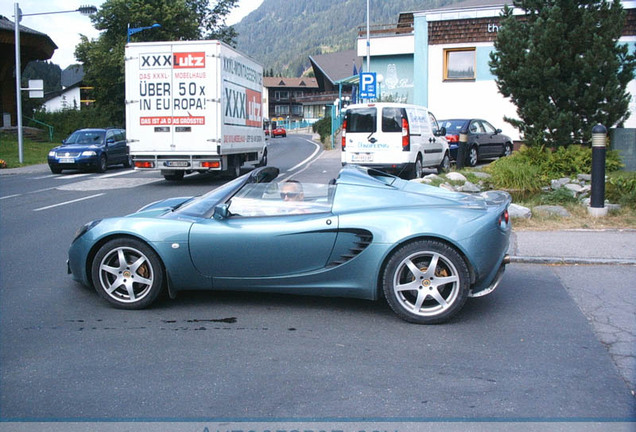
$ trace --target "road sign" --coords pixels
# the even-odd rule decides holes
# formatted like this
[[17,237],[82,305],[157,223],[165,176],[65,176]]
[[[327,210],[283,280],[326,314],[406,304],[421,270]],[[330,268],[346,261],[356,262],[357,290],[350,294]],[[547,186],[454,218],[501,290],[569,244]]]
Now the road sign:
[[360,73],[359,84],[359,97],[362,99],[373,99],[377,97],[377,80],[375,72],[364,72]]

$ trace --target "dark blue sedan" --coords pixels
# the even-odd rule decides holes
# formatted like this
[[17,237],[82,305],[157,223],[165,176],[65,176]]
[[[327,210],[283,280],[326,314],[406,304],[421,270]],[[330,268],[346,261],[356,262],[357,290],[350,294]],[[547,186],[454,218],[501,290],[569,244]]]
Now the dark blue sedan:
[[491,159],[511,155],[513,148],[513,141],[509,136],[502,134],[502,129],[497,129],[487,121],[480,119],[450,119],[441,121],[438,123],[446,129],[446,138],[449,144],[450,155],[451,159],[456,161],[458,152],[460,133],[463,130],[467,132],[466,165],[473,167],[480,161],[486,159]]
[[48,163],[52,173],[59,174],[65,169],[95,170],[99,172],[105,172],[108,166],[121,164],[127,168],[133,166],[123,129],[96,129],[81,129],[74,132],[59,146],[52,149],[48,155]]

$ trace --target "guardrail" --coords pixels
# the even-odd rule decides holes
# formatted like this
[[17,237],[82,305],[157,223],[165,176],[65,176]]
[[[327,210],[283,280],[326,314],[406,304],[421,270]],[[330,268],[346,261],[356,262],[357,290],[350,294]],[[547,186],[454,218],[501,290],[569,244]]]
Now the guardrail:
[[52,142],[53,142],[53,137],[54,127],[52,126],[32,118],[27,117],[23,117],[26,119],[31,121],[35,123],[43,126],[48,128],[49,134],[49,141]]

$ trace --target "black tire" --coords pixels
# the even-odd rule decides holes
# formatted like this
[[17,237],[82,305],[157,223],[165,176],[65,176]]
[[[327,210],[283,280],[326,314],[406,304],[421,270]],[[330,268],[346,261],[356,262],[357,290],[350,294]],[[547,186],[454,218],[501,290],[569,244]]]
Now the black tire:
[[504,151],[502,156],[504,157],[512,155],[513,147],[511,143],[505,143],[504,146]]
[[133,165],[132,157],[129,155],[127,155],[125,160],[123,164],[123,167],[126,168],[131,168]]
[[242,158],[238,155],[234,155],[236,156],[232,157],[230,163],[229,161],[228,173],[230,177],[230,178],[235,179],[233,178],[238,178],[241,174]]
[[477,145],[472,145],[469,150],[467,156],[466,165],[467,165],[471,167],[475,167],[477,165],[479,158],[478,148]]
[[175,171],[174,173],[170,174],[164,174],[164,179],[170,181],[179,181],[183,179],[186,172],[182,171]]
[[[433,240],[420,240],[406,245],[395,251],[385,267],[382,279],[384,295],[393,311],[401,318],[407,321],[419,324],[434,324],[444,322],[452,318],[463,306],[467,300],[470,284],[469,270],[464,260],[456,250],[444,243]],[[430,269],[432,262],[434,267]]]
[[440,164],[437,168],[437,172],[438,174],[442,174],[448,172],[450,169],[450,158],[448,152],[446,152]]
[[416,160],[410,167],[402,176],[404,178],[408,180],[414,179],[421,178],[423,174],[422,160],[420,155],[418,155]]
[[97,166],[97,172],[102,173],[106,171],[107,169],[107,158],[105,154],[101,154],[101,155],[99,158]]
[[267,166],[268,160],[268,153],[267,149],[264,149],[262,158],[261,159],[258,166],[260,167]]
[[93,284],[99,295],[117,308],[133,310],[146,308],[156,299],[163,289],[164,271],[162,263],[157,254],[147,245],[139,240],[127,238],[122,238],[109,241],[100,248],[95,256],[91,265],[91,273]]

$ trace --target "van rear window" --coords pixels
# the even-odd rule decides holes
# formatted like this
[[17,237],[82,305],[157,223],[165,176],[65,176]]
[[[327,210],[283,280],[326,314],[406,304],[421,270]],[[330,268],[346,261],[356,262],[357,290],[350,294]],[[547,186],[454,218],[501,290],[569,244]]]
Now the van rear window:
[[400,108],[383,108],[382,113],[382,132],[402,132],[402,126],[403,110]]
[[354,132],[367,133],[376,132],[376,124],[377,112],[376,108],[361,108],[353,110],[348,110],[346,114],[347,127],[346,128],[347,132]]

